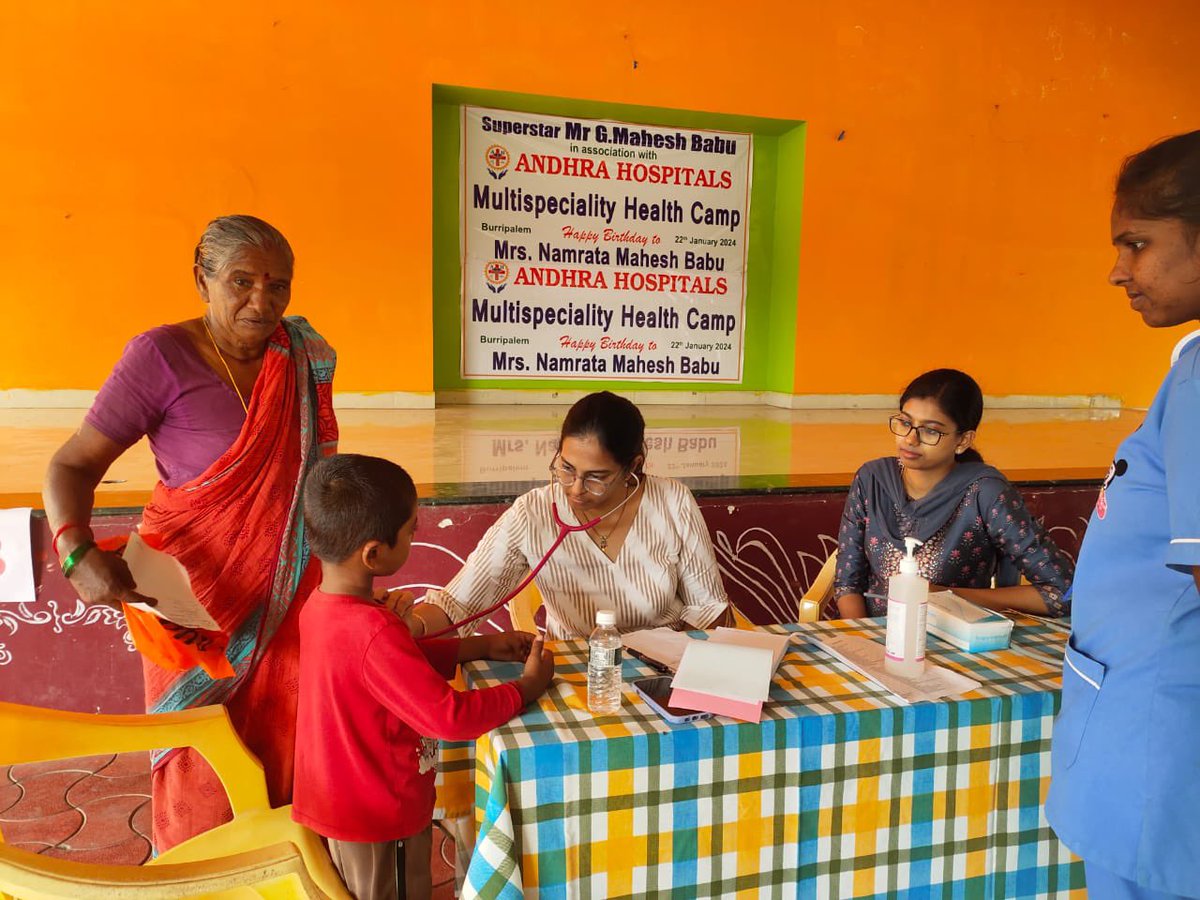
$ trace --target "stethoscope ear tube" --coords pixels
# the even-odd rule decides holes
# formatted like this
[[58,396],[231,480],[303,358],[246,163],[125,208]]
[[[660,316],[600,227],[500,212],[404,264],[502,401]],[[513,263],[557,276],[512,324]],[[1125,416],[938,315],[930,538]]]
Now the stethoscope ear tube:
[[587,531],[596,526],[606,518],[624,506],[641,488],[642,482],[636,473],[631,473],[637,481],[636,487],[622,502],[604,514],[585,523],[572,525],[565,522],[561,517],[555,499],[551,503],[553,521],[559,526],[558,536],[537,564],[516,588],[496,603],[480,612],[452,624],[426,637],[430,639],[441,637],[489,615],[504,606],[528,586],[568,534]]

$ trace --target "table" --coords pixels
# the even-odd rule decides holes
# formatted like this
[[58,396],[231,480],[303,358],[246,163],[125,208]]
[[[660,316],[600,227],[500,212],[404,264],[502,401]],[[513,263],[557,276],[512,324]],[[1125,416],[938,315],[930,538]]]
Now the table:
[[[476,745],[476,810],[480,834],[467,876],[464,897],[898,897],[1085,897],[1082,866],[1052,833],[1042,812],[1049,779],[1051,725],[1059,706],[1064,630],[1021,617],[1008,650],[970,655],[929,636],[928,658],[973,677],[984,686],[960,699],[907,706],[813,644],[798,642],[782,662],[760,725],[719,718],[680,725],[667,724],[629,690],[621,714],[594,718],[586,710],[586,642],[557,644],[557,682],[537,707],[482,737]],[[799,634],[844,631],[882,640],[885,621],[868,619],[767,627]],[[496,684],[520,674],[517,664],[481,662],[466,667],[471,686]],[[651,671],[635,659],[624,662],[626,683]]]

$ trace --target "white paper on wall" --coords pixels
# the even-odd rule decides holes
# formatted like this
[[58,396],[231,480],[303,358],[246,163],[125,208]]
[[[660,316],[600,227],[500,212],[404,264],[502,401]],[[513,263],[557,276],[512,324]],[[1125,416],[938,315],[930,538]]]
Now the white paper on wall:
[[30,521],[31,517],[31,508],[0,509],[0,603],[33,603],[36,599],[36,592],[34,583]]

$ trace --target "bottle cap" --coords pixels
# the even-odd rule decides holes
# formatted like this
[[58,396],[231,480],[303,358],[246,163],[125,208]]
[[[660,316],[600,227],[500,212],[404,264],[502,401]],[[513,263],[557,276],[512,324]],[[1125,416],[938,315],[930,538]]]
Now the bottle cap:
[[602,626],[614,626],[616,623],[616,616],[615,611],[606,609],[597,610],[595,620],[597,625]]
[[906,547],[906,555],[900,560],[899,570],[901,574],[908,574],[915,575],[919,574],[919,570],[918,563],[915,557],[915,551],[916,547],[922,545],[921,541],[914,537],[905,537],[904,540]]

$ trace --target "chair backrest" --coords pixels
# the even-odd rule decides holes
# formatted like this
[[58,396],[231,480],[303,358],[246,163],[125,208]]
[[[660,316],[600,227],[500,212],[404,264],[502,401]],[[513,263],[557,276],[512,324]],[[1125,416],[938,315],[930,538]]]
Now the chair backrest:
[[126,866],[76,862],[47,856],[0,844],[0,895],[22,900],[161,900],[165,898],[221,898],[225,900],[252,897],[325,899],[329,896],[316,885],[306,870],[305,861],[294,845],[283,843],[254,849],[230,856],[193,862],[154,866]]
[[270,807],[262,765],[238,737],[223,706],[211,706],[154,715],[103,715],[67,712],[4,702],[0,702],[0,762],[8,764],[28,763],[93,755],[152,750],[164,747],[190,746],[196,749],[210,764],[224,785],[234,816],[245,810]]
[[834,580],[836,572],[837,551],[835,548],[826,559],[810,586],[801,599],[798,612],[798,621],[816,621],[821,619],[826,608],[833,600]]
[[509,601],[508,610],[514,629],[535,634],[539,634],[539,628],[536,621],[536,614],[543,602],[541,593],[535,582],[531,581],[522,591]]
[[223,706],[213,706],[155,715],[98,715],[67,712],[0,702],[0,763],[15,764],[190,745],[206,758],[225,786],[234,816],[232,821],[175,846],[144,867],[93,864],[55,858],[6,846],[0,840],[0,894],[27,900],[67,900],[73,898],[221,897],[230,900],[249,896],[349,899],[319,836],[291,820],[291,807],[270,808],[262,766],[237,735]]

